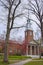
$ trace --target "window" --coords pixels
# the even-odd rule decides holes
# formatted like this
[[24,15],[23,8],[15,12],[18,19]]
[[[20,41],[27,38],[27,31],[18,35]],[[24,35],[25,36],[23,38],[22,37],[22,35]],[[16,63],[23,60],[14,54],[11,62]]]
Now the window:
[[32,35],[32,32],[30,32],[30,35]]
[[1,47],[1,42],[0,45]]
[[11,47],[9,52],[11,53],[12,51]]
[[27,33],[26,31],[26,35],[27,37]]

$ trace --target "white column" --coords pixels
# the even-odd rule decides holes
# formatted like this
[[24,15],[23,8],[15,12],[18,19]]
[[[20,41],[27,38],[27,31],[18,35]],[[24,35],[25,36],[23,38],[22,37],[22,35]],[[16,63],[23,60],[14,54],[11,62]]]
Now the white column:
[[32,46],[30,46],[30,55],[32,55]]
[[28,44],[26,47],[26,55],[28,55]]

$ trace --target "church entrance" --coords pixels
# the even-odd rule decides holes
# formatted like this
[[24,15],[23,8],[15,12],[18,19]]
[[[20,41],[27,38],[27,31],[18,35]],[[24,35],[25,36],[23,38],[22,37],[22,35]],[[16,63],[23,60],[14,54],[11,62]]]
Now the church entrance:
[[34,46],[32,46],[32,55],[34,55]]

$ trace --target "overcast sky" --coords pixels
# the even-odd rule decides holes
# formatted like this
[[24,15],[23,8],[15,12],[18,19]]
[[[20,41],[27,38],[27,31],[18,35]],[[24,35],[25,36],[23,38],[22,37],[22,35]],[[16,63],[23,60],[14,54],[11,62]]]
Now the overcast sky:
[[[3,34],[4,31],[6,31],[6,22],[5,24],[6,20],[5,19],[7,18],[5,18],[7,14],[5,14],[7,13],[3,11],[5,11],[1,6],[0,8],[0,35]],[[26,28],[22,28],[18,30],[16,29],[17,30],[12,30],[10,36],[10,38],[18,40],[17,39],[19,40],[20,38],[20,40],[23,39],[24,39],[25,35],[25,31],[24,33],[25,29]],[[15,21],[15,26],[21,26],[26,24],[27,20],[25,17],[20,18],[22,17],[18,18],[16,18]],[[32,29],[35,33],[37,29],[37,25],[33,22],[30,22],[32,23]],[[28,3],[27,0],[22,0],[22,3],[23,5]],[[1,17],[4,16],[4,20],[1,20]],[[32,16],[35,20],[37,18],[32,15]],[[22,8],[22,7],[21,6],[21,8]],[[3,23],[2,24],[2,22],[3,22]]]

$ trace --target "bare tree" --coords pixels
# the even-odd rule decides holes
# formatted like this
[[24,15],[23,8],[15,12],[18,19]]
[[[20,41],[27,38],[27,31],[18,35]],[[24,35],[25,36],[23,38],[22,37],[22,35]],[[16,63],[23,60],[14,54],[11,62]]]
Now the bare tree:
[[[37,18],[37,20],[34,20],[34,19],[29,18],[31,21],[35,22],[39,27],[41,29],[41,43],[40,43],[40,51],[41,51],[41,43],[43,43],[43,0],[28,0],[28,6],[24,8],[27,9],[29,11],[29,13],[31,13],[31,16],[33,14]],[[41,52],[40,52],[40,58],[41,58]],[[38,23],[39,20],[39,23]],[[41,23],[39,24],[39,23]]]
[[[8,62],[8,56],[7,49],[9,38],[11,30],[15,28],[21,28],[19,27],[15,27],[13,26],[15,19],[16,18],[24,14],[22,13],[16,14],[16,11],[19,6],[21,2],[21,0],[3,0],[5,1],[1,0],[0,1],[0,2],[2,5],[1,6],[5,8],[7,11],[8,9],[7,21],[7,27],[6,36],[5,43],[4,47],[5,45],[4,50],[4,62]],[[22,26],[21,25],[21,27],[22,27]]]

